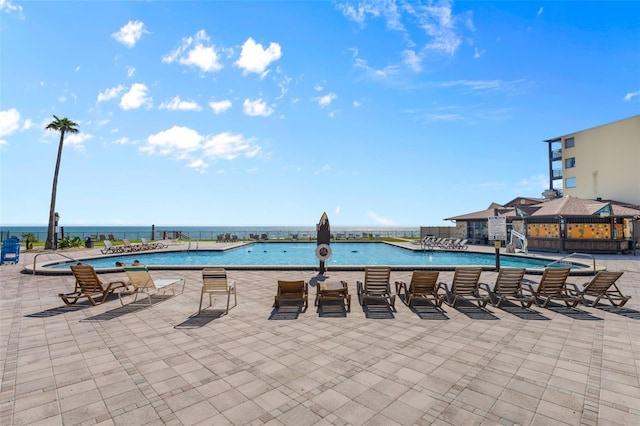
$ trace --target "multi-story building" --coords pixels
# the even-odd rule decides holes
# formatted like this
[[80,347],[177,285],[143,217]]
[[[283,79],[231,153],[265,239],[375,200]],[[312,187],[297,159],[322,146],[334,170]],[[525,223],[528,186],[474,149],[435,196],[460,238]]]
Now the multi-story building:
[[585,199],[601,199],[616,200],[635,205],[640,205],[640,114],[632,117],[584,130],[545,140],[548,144],[549,162],[549,189],[543,194],[548,198],[568,195]]

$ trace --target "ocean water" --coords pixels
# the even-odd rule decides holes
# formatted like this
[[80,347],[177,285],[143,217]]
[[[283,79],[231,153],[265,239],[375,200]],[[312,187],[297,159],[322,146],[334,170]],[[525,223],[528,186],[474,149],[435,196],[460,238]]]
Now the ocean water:
[[[96,236],[98,240],[103,236],[113,235],[116,240],[128,239],[137,240],[143,238],[161,240],[165,234],[169,237],[179,232],[193,240],[215,240],[218,235],[228,233],[236,236],[240,239],[246,239],[252,234],[262,235],[266,234],[268,239],[285,239],[295,235],[301,240],[311,237],[315,238],[317,234],[315,226],[293,226],[289,227],[261,226],[156,226],[153,231],[151,226],[61,226],[57,238],[80,236],[83,240],[91,236]],[[345,238],[368,236],[391,237],[420,237],[420,227],[331,227],[331,234]],[[0,226],[0,240],[12,235],[22,239],[22,234],[29,233],[35,235],[38,241],[44,241],[47,236],[47,226]]]

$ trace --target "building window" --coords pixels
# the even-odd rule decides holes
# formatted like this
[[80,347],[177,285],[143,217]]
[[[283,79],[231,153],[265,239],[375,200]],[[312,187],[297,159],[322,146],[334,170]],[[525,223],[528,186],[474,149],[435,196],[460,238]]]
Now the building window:
[[574,138],[572,137],[564,139],[564,148],[571,148],[575,146]]
[[575,188],[576,186],[576,178],[574,177],[570,178],[566,178],[565,181],[565,188]]
[[575,157],[571,157],[573,158],[569,158],[565,159],[565,168],[571,168],[575,167]]

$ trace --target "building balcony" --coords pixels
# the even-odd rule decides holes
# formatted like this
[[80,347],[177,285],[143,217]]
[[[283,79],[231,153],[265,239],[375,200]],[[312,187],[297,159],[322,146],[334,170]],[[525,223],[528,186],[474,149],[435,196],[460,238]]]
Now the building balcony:
[[563,173],[562,169],[553,169],[552,172],[552,179],[562,179],[563,175]]
[[561,160],[562,158],[562,149],[551,150],[551,156],[550,160],[553,161]]

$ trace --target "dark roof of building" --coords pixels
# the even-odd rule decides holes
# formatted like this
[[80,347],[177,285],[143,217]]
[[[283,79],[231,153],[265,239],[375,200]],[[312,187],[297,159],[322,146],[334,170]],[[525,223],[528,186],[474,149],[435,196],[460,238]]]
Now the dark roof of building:
[[[532,216],[536,217],[543,216],[588,216],[604,214],[608,214],[612,216],[633,216],[640,215],[640,206],[620,202],[612,200],[599,200],[585,199],[569,196],[566,196],[542,202],[510,206],[492,202],[487,209],[447,218],[443,220],[460,221],[484,220],[494,216],[504,216],[508,218],[513,218],[525,216]],[[516,200],[527,197],[519,197],[514,200]]]
[[504,216],[509,217],[516,216],[515,208],[511,207],[507,207],[494,202],[493,201],[487,209],[458,216],[447,218],[443,220],[485,220],[490,217],[497,216]]
[[640,214],[640,210],[620,202],[612,201],[585,199],[569,196],[564,197],[551,200],[541,204],[537,210],[530,216],[587,216],[598,215],[602,213],[607,213],[614,216],[631,216]]
[[511,207],[519,207],[525,205],[532,205],[541,203],[545,201],[545,198],[525,197],[518,197],[504,204],[504,206]]

